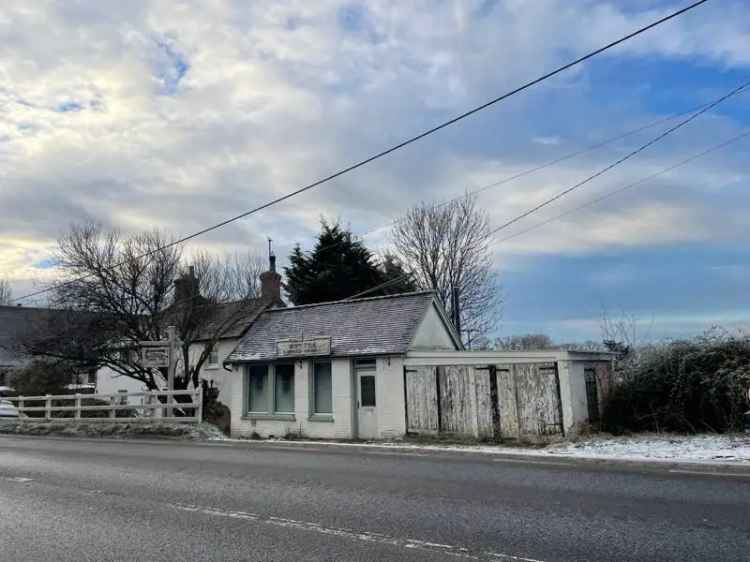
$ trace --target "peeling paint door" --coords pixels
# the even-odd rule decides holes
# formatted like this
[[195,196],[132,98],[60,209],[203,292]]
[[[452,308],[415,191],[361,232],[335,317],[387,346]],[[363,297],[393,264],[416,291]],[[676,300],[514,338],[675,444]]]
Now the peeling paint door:
[[405,369],[404,375],[407,427],[407,432],[424,433],[434,433],[439,431],[439,405],[437,391],[437,369],[433,366],[418,366],[413,368]]
[[500,365],[496,366],[497,388],[497,405],[499,412],[501,437],[515,439],[525,436],[548,436],[562,433],[563,429],[558,377],[554,363],[540,363],[538,364],[518,364]]
[[378,437],[376,382],[376,372],[373,364],[372,368],[363,366],[356,369],[357,391],[358,433],[359,439],[374,439]]
[[563,432],[557,372],[554,364],[516,364],[514,369],[517,397],[517,409],[521,434],[542,436],[559,434]]

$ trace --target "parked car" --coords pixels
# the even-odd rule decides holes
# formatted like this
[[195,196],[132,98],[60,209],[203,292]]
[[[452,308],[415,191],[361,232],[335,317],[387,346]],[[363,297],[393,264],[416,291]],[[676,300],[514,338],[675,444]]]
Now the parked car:
[[18,410],[13,404],[10,400],[0,398],[0,418],[17,418],[21,417]]

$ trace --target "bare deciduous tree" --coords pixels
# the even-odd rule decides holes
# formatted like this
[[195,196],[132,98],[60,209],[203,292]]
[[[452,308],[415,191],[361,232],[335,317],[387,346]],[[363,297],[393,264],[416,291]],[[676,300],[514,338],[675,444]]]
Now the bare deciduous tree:
[[643,325],[638,317],[623,310],[618,315],[614,316],[603,306],[601,314],[600,328],[603,345],[610,351],[616,352],[625,355],[635,352],[643,345],[645,340],[647,340],[653,324],[653,320],[644,333]]
[[[171,306],[163,312],[160,322],[175,325],[181,342],[181,386],[187,386],[189,382],[196,388],[199,383],[199,374],[202,367],[207,361],[221,338],[239,322],[246,318],[257,306],[255,299],[260,296],[259,277],[264,270],[264,260],[257,254],[228,254],[221,257],[214,256],[206,252],[200,252],[192,258],[192,265],[183,272],[177,283],[181,290],[176,292]],[[197,342],[201,342],[200,348],[192,345]]]
[[10,284],[8,280],[4,279],[0,279],[0,305],[4,305],[6,306],[11,305],[12,301],[12,292]]
[[[132,355],[139,341],[164,340],[168,325],[175,325],[182,342],[182,360],[175,384],[176,389],[198,386],[200,370],[219,340],[246,312],[258,290],[257,274],[260,266],[258,260],[232,256],[217,260],[206,254],[197,254],[190,272],[198,272],[194,277],[186,277],[181,250],[176,246],[165,248],[172,239],[155,230],[125,238],[117,231],[106,231],[96,223],[73,227],[58,243],[57,261],[65,274],[64,282],[53,284],[51,306],[72,311],[66,322],[60,322],[57,314],[55,324],[37,332],[44,335],[24,341],[24,347],[31,355],[64,358],[92,368],[105,366],[120,374],[140,381],[150,389],[163,388],[166,372],[143,367]],[[188,353],[196,340],[203,344],[198,356]]]
[[449,313],[453,315],[452,291],[457,290],[462,338],[468,345],[492,330],[499,320],[501,300],[497,275],[493,267],[490,244],[491,240],[488,214],[478,207],[476,197],[468,194],[463,198],[440,205],[423,203],[412,208],[393,228],[392,237],[398,258],[420,287],[434,290]]

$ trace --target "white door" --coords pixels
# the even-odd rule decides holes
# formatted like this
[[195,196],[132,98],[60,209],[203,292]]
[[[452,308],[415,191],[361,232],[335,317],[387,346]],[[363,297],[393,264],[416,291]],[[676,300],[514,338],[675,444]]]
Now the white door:
[[358,434],[359,439],[374,439],[378,437],[378,432],[376,404],[376,392],[375,369],[359,369],[356,371],[357,385]]

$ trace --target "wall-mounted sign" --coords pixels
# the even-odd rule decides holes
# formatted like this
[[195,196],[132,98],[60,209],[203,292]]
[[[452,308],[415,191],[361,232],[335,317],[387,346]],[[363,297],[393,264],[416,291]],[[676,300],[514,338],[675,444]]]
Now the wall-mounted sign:
[[330,355],[331,351],[331,338],[328,336],[315,337],[302,339],[289,339],[277,340],[277,355],[286,357],[293,356],[309,356]]
[[144,367],[151,368],[165,368],[169,367],[169,349],[168,345],[163,347],[143,347],[141,355],[141,363]]

